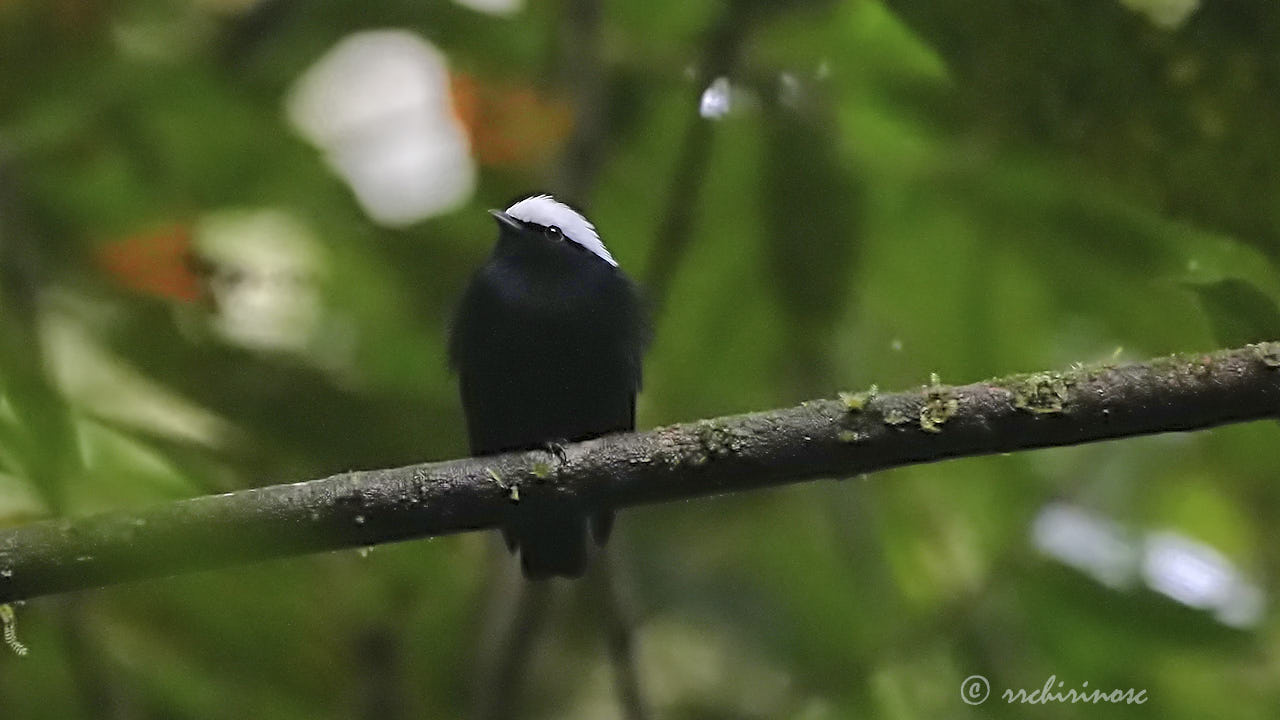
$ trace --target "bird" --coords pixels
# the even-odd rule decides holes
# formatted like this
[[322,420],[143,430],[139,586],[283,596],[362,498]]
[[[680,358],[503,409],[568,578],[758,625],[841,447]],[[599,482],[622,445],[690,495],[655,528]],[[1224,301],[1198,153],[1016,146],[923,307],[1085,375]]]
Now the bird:
[[[511,451],[543,449],[563,453],[562,444],[635,429],[636,396],[641,388],[643,354],[651,338],[647,311],[638,287],[621,269],[600,238],[595,226],[577,209],[545,193],[525,196],[503,210],[489,210],[500,230],[491,254],[472,276],[458,304],[451,327],[448,354],[458,382],[472,455],[481,456]],[[588,531],[599,546],[607,540],[613,521],[612,508],[585,507],[581,501],[552,493],[525,492],[511,506],[501,529],[509,551],[519,554],[523,575],[530,580],[582,576],[587,566]]]

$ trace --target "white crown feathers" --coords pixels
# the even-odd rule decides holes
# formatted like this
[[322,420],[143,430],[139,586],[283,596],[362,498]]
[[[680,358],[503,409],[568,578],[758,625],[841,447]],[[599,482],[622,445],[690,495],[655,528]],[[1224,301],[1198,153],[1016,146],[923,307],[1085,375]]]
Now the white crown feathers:
[[547,227],[553,226],[558,227],[567,239],[581,246],[613,266],[618,265],[599,237],[594,225],[578,212],[547,194],[541,194],[522,199],[507,208],[506,213],[515,219]]

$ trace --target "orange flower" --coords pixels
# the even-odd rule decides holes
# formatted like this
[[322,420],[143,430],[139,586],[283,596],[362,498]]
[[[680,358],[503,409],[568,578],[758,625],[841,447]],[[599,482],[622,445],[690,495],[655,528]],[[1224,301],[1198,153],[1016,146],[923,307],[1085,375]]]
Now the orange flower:
[[176,224],[150,232],[131,235],[123,239],[110,242],[97,248],[95,258],[97,265],[122,286],[134,291],[182,302],[194,302],[202,296],[200,280],[193,269],[189,226],[182,224]]
[[573,114],[568,102],[558,97],[544,95],[526,86],[480,80],[466,73],[454,72],[451,76],[451,91],[455,112],[469,135],[473,156],[482,165],[494,167],[533,167],[546,163],[556,156],[573,128]]

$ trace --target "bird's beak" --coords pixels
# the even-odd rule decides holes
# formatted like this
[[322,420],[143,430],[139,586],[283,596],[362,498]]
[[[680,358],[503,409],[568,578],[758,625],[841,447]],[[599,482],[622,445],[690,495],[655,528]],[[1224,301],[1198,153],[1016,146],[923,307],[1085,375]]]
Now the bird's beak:
[[521,224],[515,219],[502,210],[490,209],[488,211],[500,225],[514,230],[518,230],[522,229]]

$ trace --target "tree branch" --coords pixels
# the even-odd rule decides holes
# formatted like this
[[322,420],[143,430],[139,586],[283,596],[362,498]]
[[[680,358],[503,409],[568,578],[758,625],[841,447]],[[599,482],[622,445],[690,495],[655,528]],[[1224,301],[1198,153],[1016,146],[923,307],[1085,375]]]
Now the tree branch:
[[137,510],[47,521],[0,531],[0,602],[127,581],[300,554],[494,527],[519,509],[519,499],[545,493],[588,504],[621,507],[739,491],[821,477],[841,477],[910,464],[1171,431],[1183,431],[1280,415],[1280,341],[1209,354],[1161,358],[1144,364],[1092,367],[1008,377],[959,387],[931,385],[912,392],[846,395],[793,407],[610,436],[566,446],[563,461],[548,452],[535,451],[340,474],[328,478],[196,498]]
[[713,123],[700,116],[697,110],[700,97],[707,85],[720,76],[729,74],[737,65],[744,41],[752,26],[754,3],[744,0],[733,0],[723,7],[719,17],[706,33],[702,55],[694,79],[694,92],[688,104],[689,124],[681,141],[674,169],[667,185],[666,199],[644,276],[645,297],[657,308],[664,306],[677,270],[688,249],[693,232],[695,217],[711,158],[713,134]]

